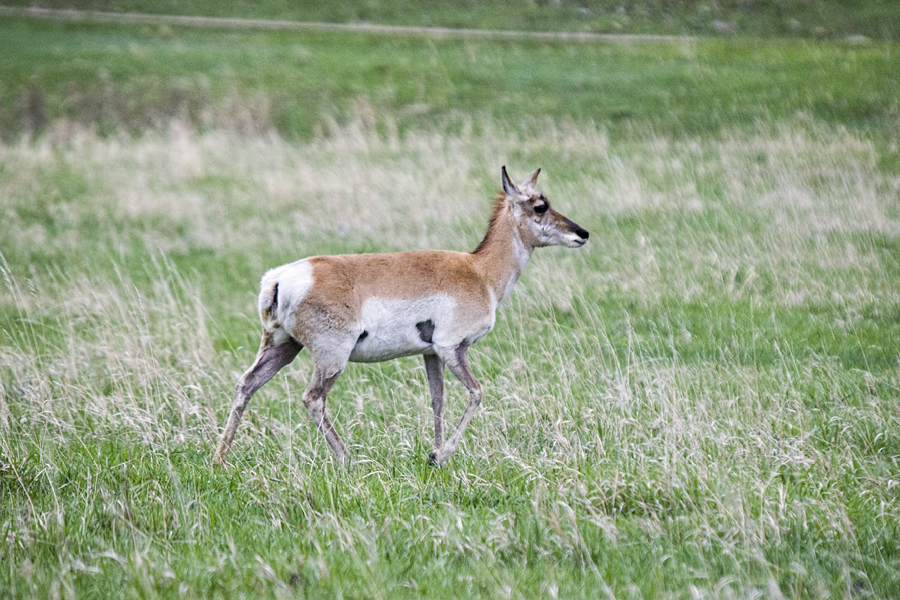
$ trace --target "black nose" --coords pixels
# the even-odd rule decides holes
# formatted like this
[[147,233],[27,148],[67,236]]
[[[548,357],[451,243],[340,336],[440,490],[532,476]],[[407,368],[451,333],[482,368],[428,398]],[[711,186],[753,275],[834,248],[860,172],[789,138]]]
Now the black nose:
[[576,235],[577,235],[586,241],[589,237],[589,232],[586,230],[579,227],[575,231]]

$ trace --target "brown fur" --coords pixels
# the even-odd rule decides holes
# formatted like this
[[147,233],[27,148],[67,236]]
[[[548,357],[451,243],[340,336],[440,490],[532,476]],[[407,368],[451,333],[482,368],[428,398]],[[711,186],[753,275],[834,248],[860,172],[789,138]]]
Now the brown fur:
[[494,200],[493,209],[488,221],[488,227],[484,237],[472,254],[478,254],[482,252],[495,236],[495,226],[499,219],[501,214],[506,207],[506,195],[502,190]]
[[306,345],[316,344],[313,339],[325,328],[337,331],[347,331],[350,338],[361,334],[353,329],[354,325],[359,319],[363,303],[367,298],[402,299],[448,294],[453,297],[469,316],[489,317],[491,304],[487,283],[476,267],[476,260],[472,254],[437,250],[427,250],[385,254],[373,254],[322,256],[310,258],[313,270],[314,285],[299,307],[292,335]]

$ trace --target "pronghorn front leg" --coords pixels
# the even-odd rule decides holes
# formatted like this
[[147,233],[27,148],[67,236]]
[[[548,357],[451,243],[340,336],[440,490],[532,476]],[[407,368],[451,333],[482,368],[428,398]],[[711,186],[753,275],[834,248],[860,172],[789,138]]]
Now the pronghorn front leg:
[[445,394],[444,381],[444,364],[442,359],[435,354],[425,354],[424,357],[426,373],[429,384],[429,388],[434,414],[435,449],[440,450],[443,445],[443,418]]
[[237,384],[234,402],[221,439],[214,456],[214,465],[223,465],[225,461],[244,411],[253,394],[266,383],[283,367],[293,361],[303,346],[291,338],[279,345],[274,345],[271,332],[264,332],[259,351],[253,365],[242,375]]
[[429,464],[442,465],[456,449],[461,441],[467,426],[481,402],[482,398],[482,387],[475,378],[471,370],[467,355],[468,344],[462,344],[442,357],[456,378],[468,389],[470,396],[469,402],[454,433],[443,447],[431,453],[429,457]]

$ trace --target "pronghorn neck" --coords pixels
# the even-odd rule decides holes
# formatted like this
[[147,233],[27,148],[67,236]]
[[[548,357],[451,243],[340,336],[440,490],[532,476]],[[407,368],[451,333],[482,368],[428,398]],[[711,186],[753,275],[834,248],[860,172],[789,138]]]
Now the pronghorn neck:
[[497,305],[503,301],[511,292],[532,254],[534,246],[523,240],[516,222],[512,207],[501,197],[496,202],[486,235],[474,252],[476,264],[487,280]]

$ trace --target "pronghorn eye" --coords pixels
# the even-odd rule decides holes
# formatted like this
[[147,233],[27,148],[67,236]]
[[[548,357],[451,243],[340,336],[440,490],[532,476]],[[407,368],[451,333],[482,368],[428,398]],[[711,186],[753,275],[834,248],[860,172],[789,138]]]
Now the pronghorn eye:
[[534,207],[534,211],[538,214],[542,214],[546,213],[550,206],[546,203],[541,203],[543,204],[535,205]]

